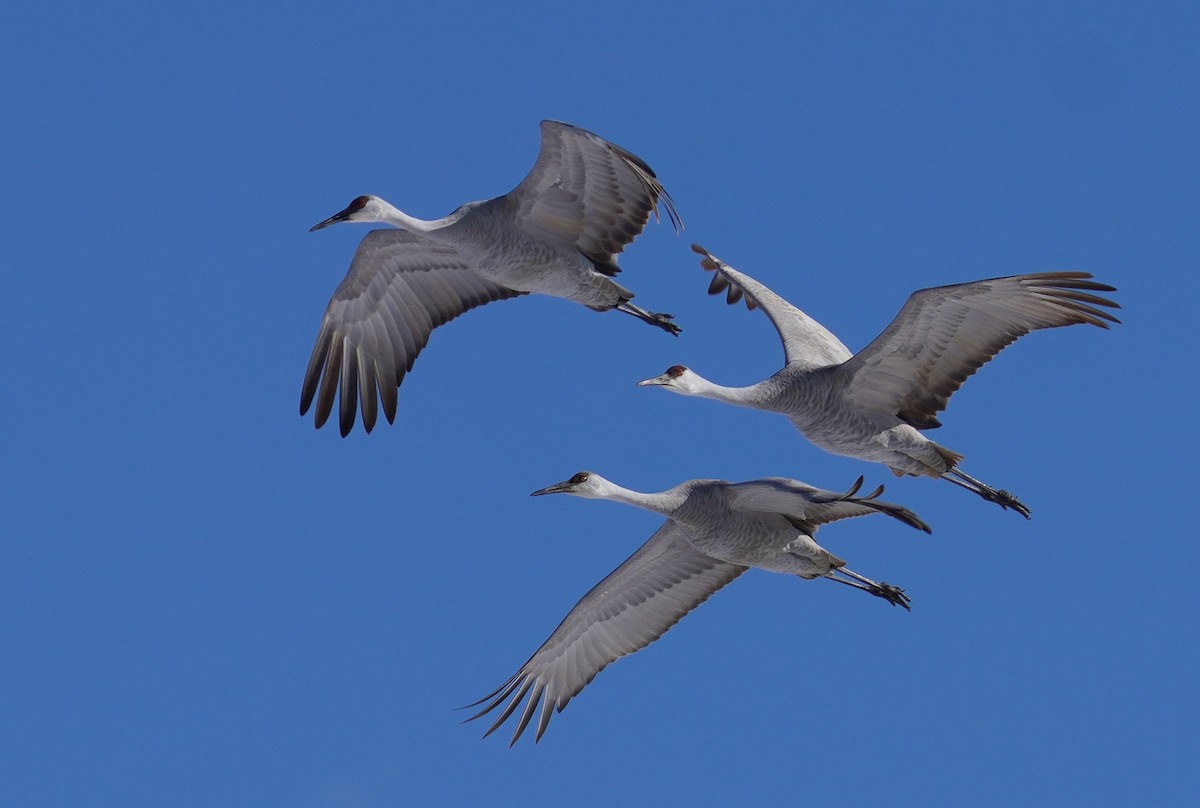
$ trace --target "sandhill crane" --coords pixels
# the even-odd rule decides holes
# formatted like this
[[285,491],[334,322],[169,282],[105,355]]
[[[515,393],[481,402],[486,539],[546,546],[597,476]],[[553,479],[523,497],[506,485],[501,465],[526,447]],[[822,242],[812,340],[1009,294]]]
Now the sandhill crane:
[[943,478],[1028,518],[1031,512],[1009,492],[990,487],[957,468],[963,456],[924,437],[919,431],[941,426],[936,416],[966,379],[1012,341],[1034,330],[1084,323],[1106,328],[1119,320],[1094,306],[1120,308],[1115,302],[1091,293],[1116,291],[1113,287],[1093,282],[1088,272],[1056,272],[1021,275],[925,289],[913,294],[887,329],[856,355],[824,327],[760,283],[723,262],[696,244],[703,269],[715,272],[709,294],[725,291],[730,305],[745,297],[747,308],[761,308],[779,331],[787,360],[783,370],[752,386],[731,388],[712,383],[682,365],[672,366],[663,375],[638,382],[638,386],[658,386],[676,393],[709,398],[731,404],[785,414],[810,441],[829,452],[887,464],[894,474]]
[[606,665],[655,641],[696,606],[751,567],[811,578],[822,577],[860,589],[908,609],[909,599],[900,588],[866,578],[846,568],[845,562],[820,547],[813,538],[820,524],[880,512],[928,533],[931,529],[908,509],[878,500],[882,487],[865,497],[856,497],[862,478],[845,494],[818,489],[793,479],[770,478],[734,483],[721,480],[690,480],[660,493],[642,493],[622,487],[586,470],[561,483],[533,492],[533,496],[557,493],[622,502],[662,514],[668,519],[637,552],[583,596],[533,656],[504,684],[469,707],[487,703],[470,721],[508,703],[483,737],[492,734],[528,696],[510,744],[517,742],[542,701],[535,739],[540,740],[554,710],[561,711]]
[[444,218],[428,221],[409,216],[376,196],[358,196],[347,208],[311,228],[317,230],[339,222],[381,222],[400,229],[372,230],[360,243],[349,270],[327,306],[303,382],[300,411],[304,416],[316,396],[315,425],[319,429],[327,420],[340,390],[339,425],[343,437],[354,427],[357,401],[361,403],[363,426],[369,434],[377,419],[377,395],[389,423],[395,422],[398,387],[435,328],[472,308],[532,292],[572,300],[598,311],[616,309],[677,335],[671,315],[648,312],[629,302],[634,293],[612,280],[619,270],[615,258],[644,228],[651,213],[662,207],[677,231],[682,227],[670,197],[645,161],[587,131],[561,122],[542,121],[540,152],[531,171],[513,191],[494,199],[464,204]]

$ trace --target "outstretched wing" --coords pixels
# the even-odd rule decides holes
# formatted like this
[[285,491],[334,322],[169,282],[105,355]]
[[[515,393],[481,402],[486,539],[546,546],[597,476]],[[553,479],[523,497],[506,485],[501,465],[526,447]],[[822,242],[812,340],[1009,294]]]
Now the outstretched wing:
[[680,525],[669,519],[640,549],[592,589],[574,606],[559,626],[516,674],[494,691],[470,706],[487,703],[470,721],[492,711],[507,700],[506,706],[484,736],[490,735],[513,714],[523,699],[527,701],[512,738],[512,744],[521,736],[542,701],[535,739],[541,739],[554,710],[560,711],[608,664],[653,642],[702,602],[748,568],[713,559],[693,547]]
[[778,513],[799,529],[811,535],[820,525],[839,520],[876,513],[883,513],[927,533],[932,531],[915,513],[901,506],[876,499],[885,490],[880,486],[868,496],[856,496],[863,483],[861,475],[845,494],[816,488],[800,481],[784,478],[768,478],[729,484],[728,489],[733,496],[729,508],[741,512]]
[[914,427],[925,429],[941,426],[935,415],[946,407],[948,400],[967,378],[1010,343],[1034,330],[1084,323],[1104,328],[1120,321],[1099,307],[1119,308],[1115,302],[1094,293],[1116,291],[1113,287],[1092,281],[1089,272],[1056,272],[1021,275],[926,289],[914,293],[885,331],[834,372],[846,379],[846,396],[860,408],[895,414]]
[[762,284],[728,265],[699,245],[692,244],[693,251],[703,256],[701,267],[714,273],[708,294],[715,295],[727,290],[727,302],[732,305],[744,298],[748,309],[761,308],[777,329],[782,342],[787,364],[799,363],[808,368],[822,367],[841,363],[852,357],[851,351],[829,330]]
[[611,275],[618,273],[615,257],[642,232],[652,212],[656,214],[660,203],[677,231],[682,225],[672,201],[650,167],[638,157],[588,131],[557,121],[542,121],[541,126],[541,147],[535,164],[524,180],[501,200],[514,207],[516,221],[534,237],[565,248],[577,249],[602,272]]
[[316,397],[315,425],[319,428],[327,421],[340,390],[339,423],[342,437],[348,435],[356,420],[356,404],[361,404],[363,427],[370,433],[377,419],[377,400],[381,400],[388,423],[394,422],[397,405],[397,389],[435,328],[474,307],[524,294],[485,280],[474,272],[452,247],[435,243],[404,230],[372,230],[360,243],[349,270],[327,306],[303,382],[299,413],[304,416]]

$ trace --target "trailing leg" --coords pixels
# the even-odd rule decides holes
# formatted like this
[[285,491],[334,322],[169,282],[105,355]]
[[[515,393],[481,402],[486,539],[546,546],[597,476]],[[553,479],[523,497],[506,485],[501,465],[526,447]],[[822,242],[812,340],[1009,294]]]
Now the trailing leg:
[[672,322],[675,315],[649,312],[627,301],[623,301],[616,306],[617,310],[634,316],[649,324],[659,327],[675,336],[681,333],[681,329]]
[[911,612],[910,599],[901,588],[882,582],[875,582],[844,567],[839,569],[830,570],[824,577],[830,580],[856,588],[886,600],[894,606],[899,605]]
[[988,501],[996,503],[1006,510],[1010,508],[1016,511],[1027,519],[1031,519],[1031,511],[1011,493],[1001,489],[995,489],[955,468],[951,468],[942,478],[976,494]]

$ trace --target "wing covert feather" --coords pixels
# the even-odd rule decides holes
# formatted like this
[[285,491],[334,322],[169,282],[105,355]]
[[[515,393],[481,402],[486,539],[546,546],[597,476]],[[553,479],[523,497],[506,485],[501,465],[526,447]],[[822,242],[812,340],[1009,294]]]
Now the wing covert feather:
[[652,213],[657,215],[660,204],[677,231],[682,226],[672,201],[650,167],[638,157],[586,130],[556,121],[542,121],[541,126],[541,144],[537,160],[526,178],[504,198],[517,209],[516,220],[534,236],[552,243],[577,249],[606,274],[619,272],[614,258],[642,232]]
[[489,695],[469,706],[486,705],[468,720],[476,719],[509,701],[486,734],[492,734],[513,712],[528,693],[528,703],[517,725],[511,742],[515,743],[531,721],[539,698],[546,700],[538,720],[536,738],[541,739],[551,716],[551,710],[560,711],[608,664],[653,642],[702,602],[748,568],[713,559],[695,548],[686,537],[686,531],[670,519],[635,553],[588,592],[569,612],[559,626],[516,674]]
[[1094,293],[1116,291],[1113,287],[1092,281],[1089,272],[1051,272],[1005,277],[915,291],[889,326],[878,337],[835,371],[846,379],[846,396],[862,408],[894,414],[921,430],[941,425],[935,416],[946,407],[950,396],[979,368],[1016,339],[1035,330],[1085,323],[1104,328],[1120,320],[1098,307],[1119,308],[1118,303]]
[[336,289],[326,309],[303,382],[299,413],[305,414],[316,399],[315,424],[319,428],[326,422],[340,394],[339,427],[343,437],[353,429],[357,404],[361,406],[364,429],[369,433],[376,422],[377,394],[388,422],[394,422],[397,405],[397,390],[435,328],[479,305],[524,294],[488,281],[472,271],[453,248],[399,229],[370,231],[360,244],[346,276]]

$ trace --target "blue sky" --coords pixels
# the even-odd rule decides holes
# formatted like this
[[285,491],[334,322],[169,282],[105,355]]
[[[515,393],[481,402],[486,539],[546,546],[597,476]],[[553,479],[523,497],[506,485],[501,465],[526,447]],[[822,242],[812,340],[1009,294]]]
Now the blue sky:
[[[717,4],[462,4],[207,4],[203,6],[29,4],[7,11],[0,31],[5,289],[0,571],[0,802],[7,806],[706,805],[885,801],[888,805],[1193,805],[1198,793],[1196,472],[1180,425],[1194,418],[1200,143],[1200,12],[1185,4],[828,4],[820,8]],[[440,329],[401,390],[398,425],[343,439],[297,415],[300,382],[321,314],[366,227],[306,230],[366,192],[428,219],[511,189],[532,165],[542,117],[583,125],[644,157],[674,196],[687,230],[652,227],[622,257],[623,279],[647,308],[674,312],[685,332],[677,339],[625,317],[546,298],[493,304]],[[884,468],[820,453],[778,417],[633,387],[678,362],[726,384],[750,384],[779,368],[782,351],[765,318],[708,298],[692,240],[766,283],[859,348],[876,335],[915,288],[1001,275],[1078,268],[1118,287],[1123,326],[1037,332],[1004,353],[957,393],[937,434],[983,479],[1016,492],[1034,511],[1030,523],[938,481],[893,479]],[[842,489],[861,473],[934,526],[930,537],[878,517],[831,525],[820,538],[859,572],[907,587],[912,614],[831,584],[750,572],[649,648],[608,668],[552,724],[541,744],[507,745],[455,711],[509,677],[583,593],[656,530],[658,517],[614,504],[527,495],[583,468],[646,491],[691,478],[785,476]]]

